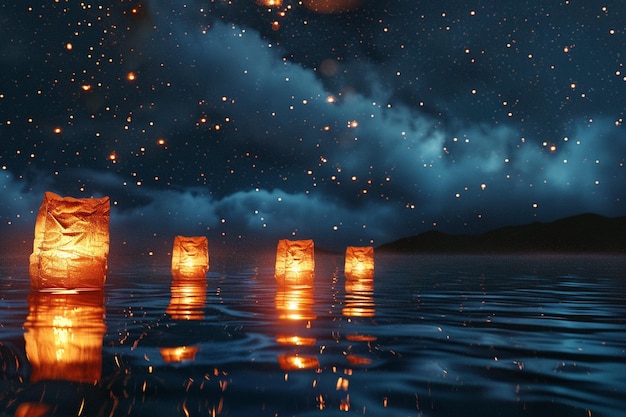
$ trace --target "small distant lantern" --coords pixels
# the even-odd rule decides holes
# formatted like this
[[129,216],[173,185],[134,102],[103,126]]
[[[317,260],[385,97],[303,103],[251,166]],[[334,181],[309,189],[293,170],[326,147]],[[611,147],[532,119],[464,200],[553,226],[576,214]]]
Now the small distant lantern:
[[204,236],[196,236],[190,237],[180,236],[176,236],[174,240],[172,255],[172,262],[171,271],[175,279],[205,279],[209,266],[208,239]]
[[204,320],[204,310],[206,302],[206,297],[207,285],[205,280],[199,281],[181,281],[173,280],[171,287],[171,299],[166,311],[174,320]]
[[63,380],[75,382],[96,384],[101,377],[103,339],[106,329],[104,321],[105,312],[103,291],[73,292],[37,292],[31,292],[28,300],[29,306],[29,313],[26,320],[24,337],[26,354],[32,368],[31,382],[46,380]]
[[344,272],[347,279],[355,279],[365,277],[369,277],[373,278],[374,272],[374,250],[372,246],[364,247],[349,246],[346,248]]
[[98,198],[82,198],[62,197],[51,192],[46,192],[36,219],[33,252],[30,257],[30,266],[31,288],[36,289],[76,289],[81,288],[102,289],[106,278],[109,241],[110,202],[108,197]]
[[196,346],[180,346],[178,347],[163,347],[159,349],[161,356],[166,363],[177,363],[190,361],[194,361],[196,355],[200,348]]
[[279,283],[285,285],[297,285],[303,280],[309,280],[313,278],[315,265],[314,258],[314,244],[313,240],[292,240],[282,239],[278,242],[276,255],[275,276]]

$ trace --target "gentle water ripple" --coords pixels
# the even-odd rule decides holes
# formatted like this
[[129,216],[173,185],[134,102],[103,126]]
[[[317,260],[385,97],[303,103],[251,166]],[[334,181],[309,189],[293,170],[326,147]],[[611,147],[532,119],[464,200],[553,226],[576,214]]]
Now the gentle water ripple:
[[[379,256],[373,287],[346,287],[339,256],[323,256],[312,286],[288,290],[278,290],[270,261],[215,266],[208,274],[205,287],[173,288],[168,265],[144,264],[113,269],[106,283],[104,302],[106,331],[103,339],[101,380],[95,386],[59,381],[29,382],[30,369],[24,349],[24,325],[29,307],[27,270],[1,269],[0,305],[0,415],[13,416],[19,404],[43,401],[57,404],[43,415],[77,415],[112,416],[336,416],[351,413],[376,416],[620,416],[626,405],[626,281],[621,257],[509,257]],[[286,368],[297,364],[302,370]]]

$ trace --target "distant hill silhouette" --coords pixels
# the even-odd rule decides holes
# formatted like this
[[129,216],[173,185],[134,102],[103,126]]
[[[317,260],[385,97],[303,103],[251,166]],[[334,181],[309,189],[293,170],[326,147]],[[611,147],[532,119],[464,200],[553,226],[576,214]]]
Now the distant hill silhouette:
[[376,248],[377,252],[434,253],[518,253],[522,252],[613,253],[626,253],[626,217],[610,218],[594,214],[583,214],[547,223],[536,222],[526,225],[505,227],[477,235],[455,235],[434,231],[429,231],[415,236],[403,238]]

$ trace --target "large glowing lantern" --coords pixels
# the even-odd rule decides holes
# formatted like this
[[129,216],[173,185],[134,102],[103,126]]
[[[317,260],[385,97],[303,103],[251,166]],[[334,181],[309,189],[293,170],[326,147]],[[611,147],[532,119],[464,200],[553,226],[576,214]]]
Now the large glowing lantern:
[[166,311],[174,320],[204,320],[204,310],[206,302],[206,297],[207,285],[205,280],[199,281],[183,281],[173,280],[171,287],[171,299]]
[[206,236],[194,236],[190,237],[180,236],[176,236],[174,240],[172,255],[172,262],[171,271],[175,279],[205,279],[209,266],[208,242]]
[[297,285],[303,280],[307,281],[313,278],[315,265],[314,258],[314,244],[313,240],[293,240],[281,239],[278,243],[277,248],[275,270],[275,276],[280,285]]
[[28,296],[29,312],[24,327],[25,351],[32,368],[31,382],[46,380],[63,380],[94,384],[98,382],[101,376],[103,339],[106,329],[104,321],[105,312],[104,303],[104,295],[102,291],[76,292],[42,292],[34,291]]
[[82,198],[62,197],[51,192],[46,192],[36,220],[33,252],[30,257],[30,266],[31,288],[36,289],[60,288],[64,289],[83,288],[102,289],[106,278],[109,241],[110,202],[108,197],[98,198]]
[[373,247],[362,247],[348,246],[346,249],[344,270],[345,276],[349,279],[357,279],[365,277],[369,278],[373,278],[374,272],[374,251]]

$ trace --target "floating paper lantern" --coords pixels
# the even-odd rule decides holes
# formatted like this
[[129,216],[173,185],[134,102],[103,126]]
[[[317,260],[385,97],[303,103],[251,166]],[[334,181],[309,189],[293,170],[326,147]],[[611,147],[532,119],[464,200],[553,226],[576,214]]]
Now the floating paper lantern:
[[109,241],[110,202],[108,197],[98,198],[82,198],[62,197],[51,192],[46,192],[36,220],[33,252],[30,257],[30,266],[31,288],[38,289],[63,288],[61,289],[89,288],[102,289],[106,278]]
[[280,285],[297,285],[303,280],[312,280],[315,266],[314,257],[314,245],[313,240],[294,240],[280,239],[277,246],[275,272],[275,276]]
[[171,295],[170,302],[165,312],[170,315],[175,320],[204,320],[204,310],[206,302],[206,297],[207,285],[205,280],[199,281],[179,281],[175,279],[172,283],[171,288]]
[[346,249],[344,270],[345,276],[349,279],[356,279],[366,277],[373,278],[374,272],[374,250],[372,246],[364,247],[348,246]]
[[205,279],[209,266],[208,240],[205,236],[196,236],[190,237],[180,236],[176,236],[174,240],[172,255],[172,262],[171,271],[175,279]]
[[179,347],[163,347],[159,349],[161,356],[166,363],[178,363],[186,361],[194,361],[196,355],[200,348],[196,346],[181,346]]
[[63,380],[94,384],[98,382],[101,376],[103,339],[106,329],[104,321],[105,312],[104,303],[104,295],[102,291],[76,292],[36,292],[31,292],[28,300],[29,306],[29,313],[24,327],[25,351],[32,368],[31,382],[46,380]]

